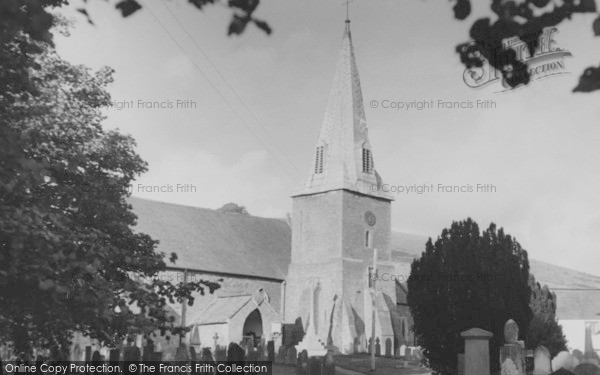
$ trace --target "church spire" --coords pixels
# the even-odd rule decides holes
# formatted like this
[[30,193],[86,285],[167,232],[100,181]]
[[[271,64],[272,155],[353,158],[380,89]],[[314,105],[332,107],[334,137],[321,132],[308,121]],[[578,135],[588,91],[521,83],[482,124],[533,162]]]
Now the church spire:
[[336,69],[320,134],[317,143],[312,166],[305,184],[294,195],[306,195],[341,189],[353,191],[366,195],[393,201],[392,196],[381,189],[382,181],[374,166],[372,149],[368,137],[368,132],[358,71],[355,59],[351,36],[349,19],[347,19]]

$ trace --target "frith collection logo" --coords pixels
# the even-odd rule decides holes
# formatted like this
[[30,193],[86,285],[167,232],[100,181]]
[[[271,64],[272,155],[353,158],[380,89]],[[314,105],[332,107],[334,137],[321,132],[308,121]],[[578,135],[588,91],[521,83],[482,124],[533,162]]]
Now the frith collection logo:
[[[573,56],[570,52],[558,47],[554,35],[559,30],[555,27],[550,28],[545,28],[539,39],[538,45],[532,57],[526,44],[518,37],[507,38],[503,42],[504,49],[511,48],[517,53],[517,60],[527,63],[528,71],[530,75],[530,82],[547,77],[568,74],[565,67],[564,58]],[[467,86],[474,88],[479,88],[500,80],[504,90],[500,91],[509,91],[513,89],[502,77],[502,73],[489,64],[483,56],[478,55],[484,64],[480,67],[467,68],[463,75],[463,79]]]

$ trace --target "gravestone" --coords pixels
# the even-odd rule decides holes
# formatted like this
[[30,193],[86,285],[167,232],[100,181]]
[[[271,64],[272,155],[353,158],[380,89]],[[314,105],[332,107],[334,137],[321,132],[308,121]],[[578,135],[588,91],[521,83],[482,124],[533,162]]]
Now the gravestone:
[[387,338],[385,342],[385,356],[387,357],[391,357],[392,355],[392,340],[389,338]]
[[314,356],[316,357],[310,357],[309,360],[309,365],[308,367],[309,375],[321,375],[322,369],[321,359],[322,358]]
[[286,363],[291,364],[296,364],[297,362],[297,356],[298,358],[297,352],[294,346],[293,346],[289,348],[287,352]]
[[546,347],[542,346],[538,346],[535,350],[534,355],[534,368],[533,375],[547,375],[551,374],[552,370],[551,363],[551,356],[549,351]]
[[149,361],[151,360],[151,356],[154,351],[154,345],[153,341],[149,339],[146,343],[146,346],[143,347],[142,358],[143,361]]
[[378,338],[376,338],[375,343],[375,355],[377,356],[381,356],[381,346],[380,339]]
[[525,375],[526,373],[525,351],[523,342],[518,340],[519,328],[515,321],[510,319],[505,323],[504,330],[504,334],[505,344],[500,349],[499,355],[500,369],[500,375]]
[[303,350],[298,356],[296,360],[296,374],[299,375],[308,375],[309,372],[308,354],[306,350]]
[[600,367],[596,365],[589,363],[583,363],[574,368],[573,373],[576,375],[600,375]]
[[477,328],[472,328],[461,333],[461,337],[465,339],[465,375],[490,375],[489,341],[493,337],[493,333]]
[[574,373],[563,368],[560,369],[555,371],[550,375],[574,375]]
[[557,354],[558,355],[551,360],[552,365],[552,369],[555,371],[562,368],[572,372],[575,367],[574,356],[567,351],[562,351]]
[[405,346],[404,344],[400,346],[400,350],[399,355],[401,356],[405,356],[406,354],[406,347],[407,349],[406,344]]
[[261,338],[257,349],[257,360],[264,360],[266,357],[266,346],[265,339],[263,338]]
[[281,363],[285,363],[286,361],[286,347],[283,345],[279,347],[276,359],[276,362]]
[[120,350],[118,349],[111,349],[109,353],[109,361],[111,364],[118,363],[120,359]]
[[236,362],[240,363],[244,361],[245,357],[245,354],[243,349],[237,344],[233,342],[232,341],[229,345],[227,352],[227,361],[230,362]]
[[275,345],[274,341],[270,340],[272,341],[268,341],[267,346],[267,360],[273,362],[275,359]]
[[159,362],[162,361],[162,352],[154,352],[150,354],[151,360],[151,361],[155,362]]
[[519,329],[517,324],[514,320],[510,319],[505,323],[504,330],[504,335],[505,343],[508,344],[512,344],[517,343],[519,331]]
[[180,362],[187,362],[189,359],[188,350],[186,345],[185,344],[181,344],[181,345],[177,347],[174,358],[175,361]]
[[335,359],[333,355],[333,351],[332,350],[328,350],[328,351],[324,358],[323,365],[322,375],[335,375]]

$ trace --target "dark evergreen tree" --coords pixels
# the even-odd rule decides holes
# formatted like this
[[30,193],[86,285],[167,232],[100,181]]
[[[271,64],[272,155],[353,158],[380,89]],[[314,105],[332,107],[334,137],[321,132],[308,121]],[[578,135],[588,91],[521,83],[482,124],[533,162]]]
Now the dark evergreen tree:
[[534,315],[531,321],[527,332],[526,343],[527,347],[533,349],[540,345],[545,346],[553,356],[566,349],[566,339],[563,334],[562,328],[558,323],[555,315],[557,303],[556,294],[550,291],[546,285],[542,286],[536,281],[534,276],[530,274],[529,284],[531,289],[530,306]]
[[516,240],[492,223],[482,234],[477,224],[471,218],[453,223],[449,229],[444,229],[434,244],[430,237],[422,256],[413,262],[408,283],[408,301],[414,320],[414,329],[418,344],[422,346],[430,366],[441,374],[457,374],[457,355],[464,351],[464,343],[460,335],[462,331],[475,327],[491,331],[494,335],[490,343],[492,371],[498,370],[498,349],[503,343],[503,330],[505,322],[512,318],[518,323],[522,333],[527,331],[532,315],[529,305],[530,291],[529,283],[529,265],[527,253]]

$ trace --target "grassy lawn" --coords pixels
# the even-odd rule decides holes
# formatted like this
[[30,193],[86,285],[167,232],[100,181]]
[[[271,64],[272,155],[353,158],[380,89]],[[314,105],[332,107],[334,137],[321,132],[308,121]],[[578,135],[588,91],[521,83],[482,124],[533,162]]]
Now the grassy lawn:
[[[356,372],[367,374],[396,375],[427,375],[431,374],[429,369],[419,367],[419,363],[411,361],[406,362],[402,359],[379,357],[376,358],[376,372],[370,372],[370,356],[367,354],[356,354],[354,355],[339,355],[335,356],[337,369],[335,373],[341,375],[352,374]],[[273,375],[295,375],[296,371],[295,367],[281,364],[273,364]],[[351,370],[353,371],[344,371],[344,369]]]

